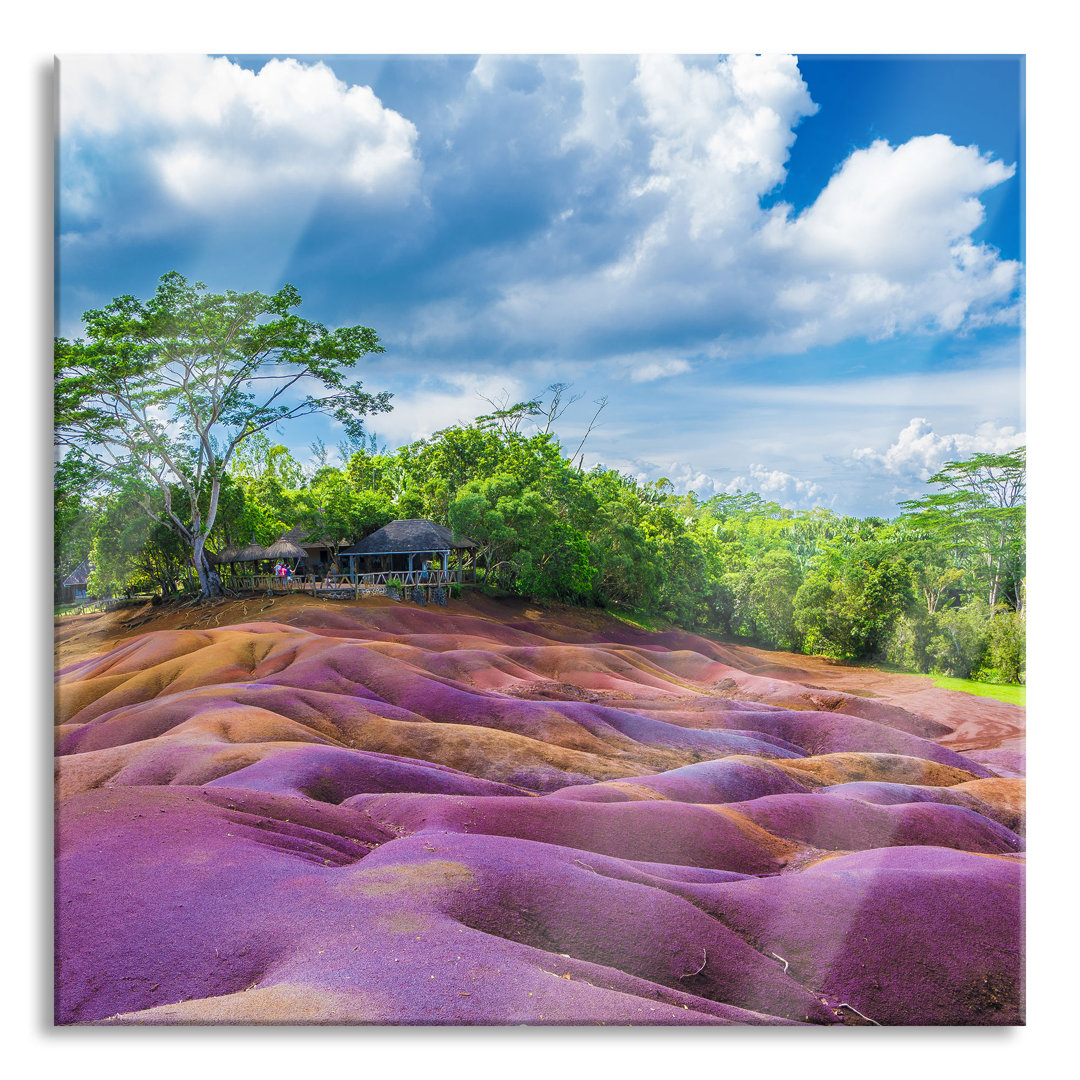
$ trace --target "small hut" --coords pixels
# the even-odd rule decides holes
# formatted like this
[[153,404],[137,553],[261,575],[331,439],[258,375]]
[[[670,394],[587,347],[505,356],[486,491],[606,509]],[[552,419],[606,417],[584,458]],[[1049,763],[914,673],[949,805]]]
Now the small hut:
[[216,554],[208,552],[208,557],[210,562],[221,565],[233,563],[239,553],[239,549],[233,544],[229,544]]
[[266,549],[268,556],[276,560],[287,559],[295,559],[294,568],[301,561],[305,559],[307,554],[304,548],[283,538],[269,545]]
[[62,582],[60,602],[65,603],[71,603],[77,600],[87,599],[88,580],[90,575],[91,569],[88,556]]
[[334,552],[348,541],[340,540],[335,543],[331,538],[326,536],[309,538],[308,532],[303,526],[297,525],[285,532],[275,544],[285,542],[303,550],[303,555],[307,569],[312,572],[324,572],[329,569],[334,557]]
[[[475,551],[477,545],[469,538],[455,535],[447,528],[426,519],[394,520],[356,544],[341,550],[338,555],[347,566],[350,577],[355,582],[360,575],[396,576],[409,585],[452,580],[461,581],[466,567],[466,555]],[[452,555],[455,565],[451,566]]]
[[266,548],[252,542],[237,553],[232,560],[233,564],[246,563],[255,564],[244,570],[244,574],[258,574],[260,569],[258,564],[273,559]]

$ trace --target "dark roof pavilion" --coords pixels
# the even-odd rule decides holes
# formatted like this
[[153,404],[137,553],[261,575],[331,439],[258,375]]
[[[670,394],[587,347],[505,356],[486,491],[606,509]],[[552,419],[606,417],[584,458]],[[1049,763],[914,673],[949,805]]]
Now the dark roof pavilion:
[[447,528],[426,519],[405,519],[393,521],[356,544],[341,550],[341,555],[377,555],[423,553],[476,548],[476,544],[469,538],[455,535]]

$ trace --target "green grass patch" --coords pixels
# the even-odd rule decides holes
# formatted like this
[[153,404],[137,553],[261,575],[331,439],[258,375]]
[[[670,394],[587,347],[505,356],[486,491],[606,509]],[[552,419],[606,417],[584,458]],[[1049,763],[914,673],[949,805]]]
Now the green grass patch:
[[650,631],[663,631],[671,629],[671,624],[667,621],[635,608],[622,605],[612,605],[603,609],[604,614],[609,615],[618,620],[634,627]]
[[54,605],[54,617],[59,617],[84,611],[99,611],[103,609],[104,601],[82,601],[65,604]]
[[934,685],[940,688],[968,693],[976,696],[987,697],[1022,707],[1026,707],[1026,686],[1013,684],[996,684],[943,676],[931,675]]

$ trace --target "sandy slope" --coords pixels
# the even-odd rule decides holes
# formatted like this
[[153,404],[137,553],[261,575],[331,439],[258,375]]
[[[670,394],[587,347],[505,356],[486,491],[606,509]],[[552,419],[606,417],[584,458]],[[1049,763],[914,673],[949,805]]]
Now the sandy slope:
[[474,598],[433,609],[378,600],[348,605],[296,597],[228,602],[199,609],[124,611],[57,621],[57,1021],[63,1023],[565,1023],[638,1024],[792,1023],[1007,1024],[1022,1020],[1023,709],[926,687],[926,681],[710,641],[684,632],[646,633],[593,612]]

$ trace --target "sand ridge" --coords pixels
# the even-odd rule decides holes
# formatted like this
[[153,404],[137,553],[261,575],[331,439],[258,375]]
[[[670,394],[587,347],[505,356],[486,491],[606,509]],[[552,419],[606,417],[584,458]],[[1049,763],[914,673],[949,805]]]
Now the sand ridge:
[[[433,610],[381,599],[336,604],[297,596],[63,619],[57,623],[57,1022],[66,1023],[209,1024],[843,1024],[1006,1024],[1022,1022],[1023,710],[930,695],[917,677],[865,675],[814,659],[727,645],[680,631],[649,633],[595,612],[476,596]],[[888,960],[897,950],[921,958],[913,971]]]

